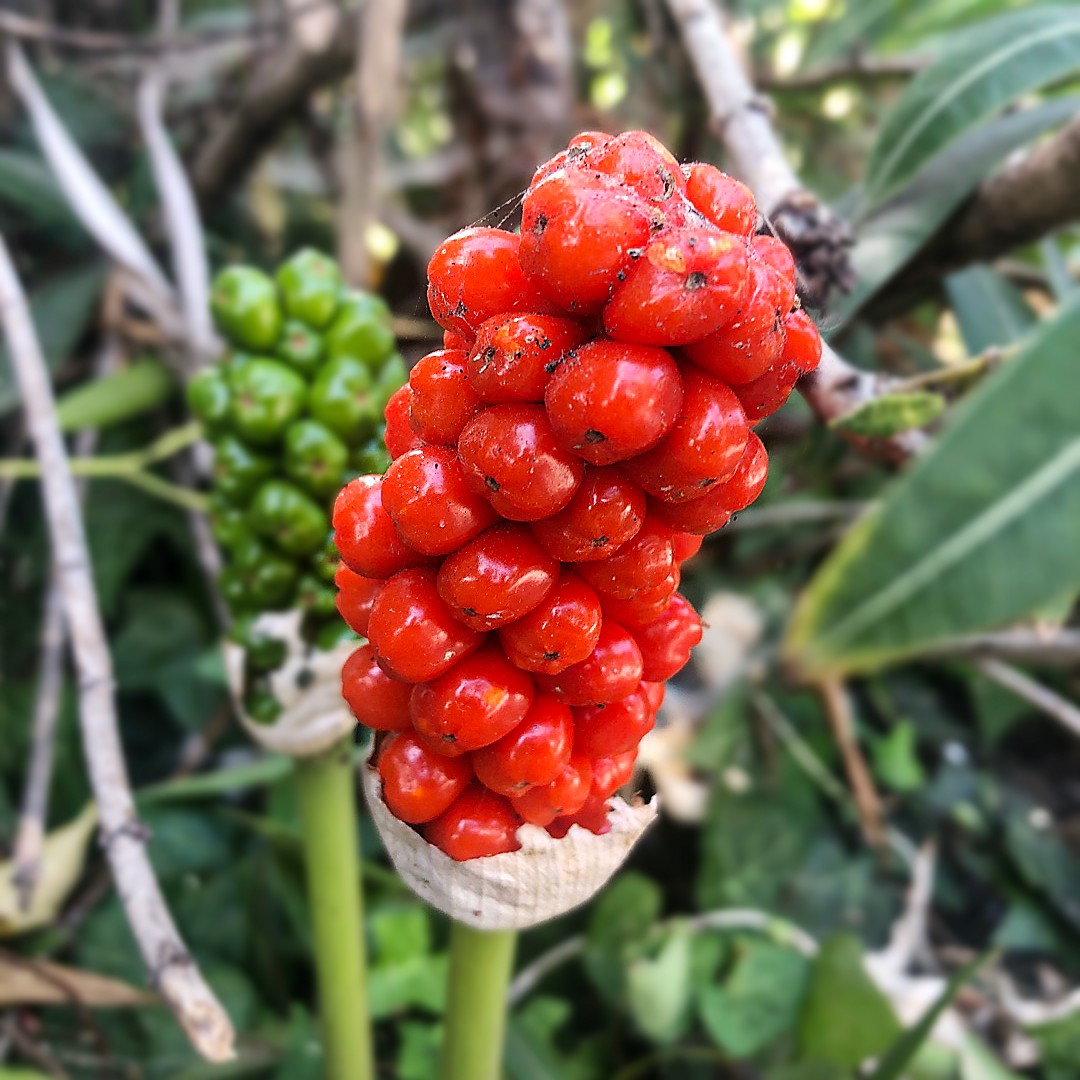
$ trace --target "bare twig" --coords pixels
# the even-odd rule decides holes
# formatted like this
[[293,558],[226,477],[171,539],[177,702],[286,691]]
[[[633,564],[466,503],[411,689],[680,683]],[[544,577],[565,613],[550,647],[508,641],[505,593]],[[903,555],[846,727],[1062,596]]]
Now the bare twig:
[[975,666],[988,678],[1035,707],[1076,735],[1080,735],[1080,707],[1013,666],[996,659],[983,659],[975,662]]
[[1033,665],[1049,666],[1080,667],[1080,630],[1060,629],[1051,634],[1044,634],[1028,629],[1014,629],[961,638],[936,646],[921,655],[925,657],[972,657]]
[[755,78],[756,85],[762,89],[778,92],[815,90],[846,82],[865,83],[901,80],[912,77],[925,67],[926,59],[919,57],[879,57],[863,52],[858,52],[852,56],[812,68],[807,71],[781,75],[768,71],[759,72]]
[[67,455],[57,424],[51,385],[25,297],[5,246],[0,240],[0,307],[14,371],[20,386],[32,440],[43,466],[42,488],[53,553],[77,670],[84,749],[102,824],[102,840],[124,909],[152,978],[196,1049],[209,1060],[222,1061],[232,1058],[234,1037],[230,1022],[179,937],[146,854],[146,828],[137,817],[118,731],[112,666],[98,605],[74,482],[67,467]]
[[830,678],[820,683],[819,690],[830,728],[841,755],[854,798],[859,820],[865,838],[873,847],[880,848],[885,842],[882,805],[871,774],[857,741],[850,698],[846,686],[838,679]]

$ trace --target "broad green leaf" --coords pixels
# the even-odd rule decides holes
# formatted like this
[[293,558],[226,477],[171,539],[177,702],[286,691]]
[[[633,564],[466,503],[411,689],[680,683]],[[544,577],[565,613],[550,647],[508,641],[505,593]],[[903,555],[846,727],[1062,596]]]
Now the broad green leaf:
[[6,204],[17,210],[21,218],[42,224],[74,224],[76,220],[50,171],[38,155],[23,150],[0,149],[0,204]]
[[911,182],[858,226],[856,243],[850,255],[857,282],[852,290],[831,305],[829,315],[830,333],[840,328],[914,257],[947,218],[998,163],[1013,150],[1055,126],[1074,117],[1080,107],[1080,96],[1055,99],[997,118],[958,138],[950,147],[922,170]]
[[943,413],[946,407],[944,396],[934,392],[917,391],[889,394],[865,403],[831,421],[829,427],[858,436],[874,438],[887,438],[905,431],[925,426]]
[[628,1007],[637,1027],[649,1040],[662,1045],[670,1044],[684,1034],[690,1023],[693,932],[685,923],[676,923],[655,958],[642,957],[632,962],[627,971]]
[[747,939],[738,944],[738,959],[730,976],[725,982],[706,988],[699,998],[698,1011],[705,1028],[719,1047],[734,1058],[745,1058],[765,1048],[794,1024],[805,989],[808,972],[808,962],[797,952],[766,941]]
[[1040,240],[1039,249],[1046,275],[1054,295],[1058,301],[1064,302],[1074,297],[1080,290],[1080,284],[1073,275],[1067,263],[1057,239],[1053,235]]
[[911,9],[913,0],[859,0],[845,5],[837,17],[824,24],[811,41],[804,55],[803,66],[809,71],[816,65],[873,43],[877,35],[895,22],[899,14],[898,9]]
[[1019,290],[997,272],[985,266],[974,266],[945,277],[945,286],[947,295],[968,352],[974,356],[992,347],[1007,345],[1020,341],[1038,321],[1036,315]]
[[141,789],[135,794],[140,805],[149,805],[153,803],[215,797],[225,794],[234,794],[248,789],[266,786],[279,782],[293,771],[293,761],[282,755],[271,755],[265,758],[244,764],[165,781]]
[[855,526],[819,570],[795,608],[786,649],[807,674],[870,670],[952,638],[1009,624],[1080,583],[1080,431],[1077,421],[1076,343],[1080,334],[1080,303],[1042,325],[1018,354],[989,376],[954,410],[939,439]]
[[907,719],[891,727],[886,735],[876,738],[871,746],[875,774],[893,791],[906,792],[919,790],[927,780],[917,753],[917,736],[915,726]]
[[970,962],[953,975],[939,996],[926,1010],[916,1023],[905,1031],[893,1044],[877,1064],[866,1080],[902,1080],[906,1070],[930,1035],[939,1018],[960,991],[986,962],[991,954],[985,954]]
[[614,883],[600,894],[591,914],[583,963],[587,973],[602,994],[612,1001],[620,997],[624,987],[628,948],[641,946],[659,916],[663,900],[659,886],[641,873],[628,872],[619,876]]
[[[959,1080],[1023,1080],[1023,1078],[1000,1061],[999,1056],[977,1037],[969,1032],[965,1032],[960,1050]],[[1060,1073],[1047,1069],[1045,1073],[1045,1080],[1075,1080],[1075,1067],[1077,1058],[1072,1057]]]
[[1054,826],[1053,820],[1026,801],[1018,802],[1009,808],[1005,821],[1005,839],[1007,851],[1025,881],[1050,901],[1056,911],[1075,927],[1080,927],[1080,860],[1060,836]]
[[[48,367],[54,372],[67,360],[83,333],[100,295],[104,277],[101,265],[96,263],[70,272],[34,291],[30,298],[31,313]],[[19,402],[19,391],[15,382],[6,343],[0,339],[0,417]]]
[[902,1032],[902,1028],[887,1000],[868,975],[863,965],[863,954],[861,942],[851,934],[838,934],[825,942],[812,967],[806,1000],[799,1022],[799,1059],[853,1070],[867,1059],[881,1054]]
[[110,374],[81,385],[63,395],[57,402],[57,414],[61,430],[67,432],[85,428],[99,428],[129,419],[162,404],[175,389],[175,379],[159,359],[145,358],[136,361],[129,366]]
[[1013,103],[1023,95],[1080,72],[1080,10],[1062,5],[1008,13],[974,27],[965,28],[946,41],[942,55],[910,83],[884,122],[870,157],[864,193],[864,208],[878,206],[964,132]]

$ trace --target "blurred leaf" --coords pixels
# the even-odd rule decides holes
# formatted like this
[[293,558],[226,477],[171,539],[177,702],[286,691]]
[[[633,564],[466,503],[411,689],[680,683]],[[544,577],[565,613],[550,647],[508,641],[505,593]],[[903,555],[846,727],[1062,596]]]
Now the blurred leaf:
[[0,149],[0,203],[4,203],[17,210],[20,216],[38,224],[47,225],[76,222],[61,191],[44,162],[36,155],[13,149]]
[[863,965],[863,950],[860,941],[851,934],[838,934],[824,943],[812,966],[805,1004],[799,1022],[799,1055],[801,1059],[853,1070],[865,1060],[882,1054],[903,1030],[887,1000],[868,975]]
[[281,755],[272,755],[247,763],[165,781],[141,789],[135,794],[140,805],[233,794],[276,783],[291,775],[294,766],[291,759]]
[[84,428],[100,428],[126,420],[157,407],[166,401],[175,388],[175,380],[166,366],[157,358],[146,358],[137,361],[122,369],[79,386],[63,395],[57,402],[57,414],[61,431],[68,432]]
[[917,735],[915,727],[910,721],[905,720],[892,727],[886,736],[876,738],[871,745],[874,773],[893,791],[906,792],[919,790],[927,780],[917,754]]
[[1047,236],[1039,244],[1039,249],[1045,271],[1055,298],[1060,302],[1064,302],[1075,296],[1080,289],[1080,283],[1074,277],[1064,257],[1057,239],[1053,236]]
[[1019,800],[1007,813],[1005,820],[1005,839],[1008,852],[1026,882],[1045,896],[1060,914],[1070,921],[1074,927],[1080,927],[1080,862],[1053,828],[1054,822],[1046,811]]
[[706,1029],[719,1047],[734,1058],[745,1058],[765,1048],[794,1024],[806,986],[809,967],[807,961],[797,952],[766,941],[744,938],[737,946],[735,967],[729,978],[721,984],[709,987],[699,996],[698,1011]]
[[41,872],[28,909],[22,911],[13,880],[13,869],[11,861],[0,863],[0,938],[17,935],[48,925],[56,916],[82,874],[90,841],[97,827],[98,817],[96,804],[90,802],[74,820],[48,834],[45,839],[41,863]]
[[992,347],[1007,345],[1020,341],[1037,323],[1037,317],[1021,292],[1000,274],[986,266],[974,266],[945,277],[945,286],[950,305],[958,323],[962,337],[970,355],[977,355]]
[[940,995],[925,1011],[916,1023],[905,1031],[893,1044],[868,1076],[867,1080],[902,1080],[905,1071],[929,1036],[941,1015],[960,991],[975,975],[990,958],[988,954],[976,958],[954,973]]
[[768,1073],[767,1080],[853,1080],[852,1072],[829,1064],[807,1062],[782,1066]]
[[151,992],[92,972],[28,957],[17,959],[0,953],[0,1008],[16,1005],[65,1005],[71,1003],[73,996],[91,1008],[105,1008],[156,1003],[158,998]]
[[907,393],[892,393],[869,401],[830,421],[829,427],[853,435],[872,438],[887,438],[905,431],[925,426],[942,414],[947,406],[943,396],[935,392],[919,391]]
[[653,958],[641,957],[630,963],[627,973],[627,1000],[630,1013],[638,1029],[650,1040],[662,1045],[672,1043],[684,1034],[690,1023],[691,1009],[691,974],[693,931],[684,923],[677,921],[669,932],[658,954]]
[[1077,1064],[1080,1060],[1080,1009],[1057,1020],[1027,1029],[1027,1034],[1035,1040],[1041,1051],[1046,1080],[1075,1080]]
[[[396,1076],[401,1080],[429,1080],[438,1073],[439,1052],[442,1042],[442,1027],[436,1024],[407,1021],[397,1026],[397,1032],[400,1042],[398,1053]],[[291,1075],[286,1080],[295,1080]]]
[[1051,128],[1074,117],[1080,104],[1080,96],[1052,100],[999,117],[964,135],[919,173],[906,187],[858,225],[856,243],[850,254],[857,281],[853,289],[830,304],[829,321],[832,332],[846,325],[857,311],[905,266],[968,195],[1007,154]]
[[282,1057],[274,1073],[276,1080],[322,1080],[325,1074],[325,1064],[323,1050],[316,1022],[303,1006],[294,1003],[290,1012],[288,1032]]
[[660,914],[663,898],[659,886],[641,874],[630,871],[622,874],[600,894],[592,909],[583,959],[585,970],[601,993],[610,1001],[620,999],[624,989],[628,947],[640,947]]
[[569,1000],[542,995],[533,998],[515,1012],[509,1019],[505,1057],[507,1073],[515,1080],[592,1080],[608,1074],[607,1060],[599,1037],[588,1037],[576,1030],[570,1052],[563,1052],[556,1042],[561,1029],[573,1018],[574,1009]]
[[879,31],[886,29],[897,20],[898,0],[861,0],[856,4],[844,4],[837,16],[821,26],[807,47],[801,67],[810,70],[816,65],[846,54],[854,50],[865,51],[866,46],[872,44]]
[[370,923],[374,944],[374,960],[369,970],[369,977],[373,1016],[377,1019],[385,1018],[409,1006],[418,1006],[438,1014],[444,1008],[448,959],[445,953],[436,955],[431,953],[431,931],[430,918],[425,908],[415,903],[382,908],[371,917]]
[[164,882],[177,879],[186,874],[206,873],[229,866],[233,858],[230,843],[230,830],[214,819],[194,811],[178,808],[148,807],[142,817],[153,835],[147,849],[158,877]]
[[[100,296],[104,275],[102,267],[96,263],[70,272],[33,291],[30,296],[31,314],[49,369],[54,372],[70,359],[73,350],[83,334]],[[0,339],[0,417],[19,403],[19,392],[15,383],[6,341]]]
[[848,672],[873,668],[950,638],[1008,624],[1080,582],[1080,446],[1073,397],[1061,391],[1075,379],[1075,345],[1080,328],[1080,304],[1044,324],[1015,358],[988,377],[957,407],[936,444],[887,490],[881,503],[857,523],[816,574],[797,606],[786,647],[806,672]]
[[1041,6],[1034,10],[1011,12],[952,35],[941,44],[938,58],[909,84],[884,121],[869,161],[863,199],[865,209],[876,207],[965,132],[1028,93],[1080,71],[1080,14],[1075,7]]
[[[1023,1080],[1023,1078],[1000,1061],[997,1054],[988,1047],[977,1037],[969,1032],[965,1032],[960,1052],[960,1080]],[[1075,1080],[1075,1071],[1076,1059],[1072,1058],[1067,1071],[1058,1075],[1047,1072],[1043,1080]]]

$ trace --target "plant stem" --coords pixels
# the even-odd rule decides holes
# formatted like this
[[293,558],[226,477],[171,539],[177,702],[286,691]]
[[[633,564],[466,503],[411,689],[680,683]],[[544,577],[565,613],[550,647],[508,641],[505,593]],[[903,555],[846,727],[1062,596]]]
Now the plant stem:
[[517,931],[480,931],[455,921],[451,925],[450,965],[445,1035],[442,1054],[441,1080],[497,1080],[501,1076],[509,987],[517,936]]
[[372,1080],[374,1074],[371,1027],[366,982],[366,966],[354,774],[350,741],[346,740],[324,755],[296,761],[296,776],[313,931],[325,1057],[324,1075],[330,1080]]

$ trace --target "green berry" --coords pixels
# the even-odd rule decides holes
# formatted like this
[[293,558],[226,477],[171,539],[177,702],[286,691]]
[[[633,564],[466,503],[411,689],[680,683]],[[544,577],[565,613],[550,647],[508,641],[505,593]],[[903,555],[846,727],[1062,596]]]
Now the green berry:
[[321,336],[305,324],[295,320],[290,320],[285,323],[281,339],[277,348],[277,356],[306,379],[310,380],[317,372],[322,361],[323,351],[323,340]]
[[264,273],[252,267],[242,266],[231,266],[220,272],[213,282],[210,301],[215,322],[222,332],[241,347],[257,351],[271,350],[277,342],[280,335],[283,319],[274,282]]
[[333,582],[340,562],[340,556],[332,535],[327,540],[323,547],[312,559],[312,565],[317,576],[324,582]]
[[371,437],[379,421],[381,411],[373,385],[372,375],[366,364],[352,357],[340,356],[325,363],[311,388],[309,399],[309,410],[312,416],[335,434],[349,446],[357,446]]
[[292,559],[288,558],[253,536],[233,552],[233,561],[224,573],[235,572],[244,591],[243,601],[239,609],[256,611],[281,610],[290,606],[294,601],[299,573],[298,567]]
[[252,526],[256,533],[271,541],[284,552],[293,556],[311,555],[322,547],[331,528],[327,513],[299,488],[283,480],[271,479],[263,483],[254,496],[249,511]]
[[389,309],[382,300],[370,294],[351,292],[343,296],[340,309],[326,332],[326,353],[331,358],[348,356],[375,367],[395,349],[395,342]]
[[201,370],[188,382],[186,393],[188,404],[192,412],[202,423],[208,432],[221,430],[228,418],[230,409],[230,393],[225,374],[219,366],[213,366]]
[[288,425],[303,413],[307,399],[307,388],[305,382],[297,373],[278,361],[264,358],[253,358],[240,366],[230,368],[229,385],[231,391],[230,418],[233,429],[240,438],[256,446],[264,446],[280,441]]
[[404,358],[396,352],[391,355],[375,377],[374,388],[376,399],[381,413],[392,395],[408,381],[408,370]]
[[251,535],[247,516],[244,511],[234,506],[226,505],[212,507],[209,518],[212,533],[218,545],[230,551],[240,547]]
[[285,311],[289,316],[317,329],[325,327],[337,311],[342,284],[339,267],[331,258],[313,249],[307,248],[299,251],[279,268],[276,275]]
[[282,706],[268,686],[260,681],[250,687],[244,699],[244,710],[250,719],[259,724],[269,725],[273,723],[281,716]]
[[273,459],[255,451],[234,435],[224,435],[215,442],[214,474],[216,493],[232,504],[240,506],[247,503],[261,482],[275,473],[277,466]]
[[378,433],[373,438],[351,453],[349,463],[358,474],[382,474],[389,468],[391,461],[389,454]]
[[326,501],[340,489],[343,483],[343,475],[348,465],[349,452],[344,443],[331,431],[315,420],[303,419],[293,422],[286,431],[284,443],[284,468],[288,476],[322,501]]
[[310,574],[301,578],[298,588],[297,596],[300,607],[306,612],[325,617],[332,615],[336,612],[336,589],[331,585],[326,583],[316,576]]

